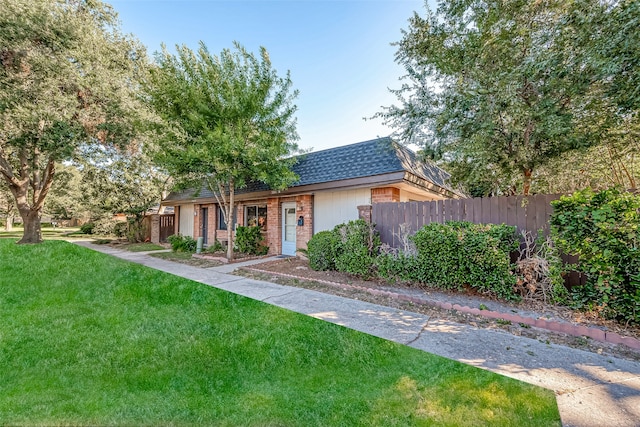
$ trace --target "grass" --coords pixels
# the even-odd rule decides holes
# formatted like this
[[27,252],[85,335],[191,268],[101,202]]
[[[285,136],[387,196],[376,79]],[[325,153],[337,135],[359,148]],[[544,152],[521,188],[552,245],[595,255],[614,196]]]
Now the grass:
[[[42,233],[43,239],[63,239],[67,238],[67,236],[75,234],[78,232],[79,228],[64,228],[58,227],[56,228],[42,228]],[[18,239],[22,238],[23,234],[23,228],[14,226],[12,230],[8,232],[4,230],[4,226],[0,230],[0,238],[5,238]]]
[[163,250],[168,249],[160,245],[152,243],[122,243],[117,246],[118,248],[126,250],[132,252],[144,252],[151,251]]
[[38,245],[15,245],[13,240],[0,239],[0,305],[3,319],[0,328],[0,424],[41,425],[177,425],[266,426],[423,426],[436,425],[467,426],[544,426],[561,425],[553,392],[315,319],[59,241],[47,241]]

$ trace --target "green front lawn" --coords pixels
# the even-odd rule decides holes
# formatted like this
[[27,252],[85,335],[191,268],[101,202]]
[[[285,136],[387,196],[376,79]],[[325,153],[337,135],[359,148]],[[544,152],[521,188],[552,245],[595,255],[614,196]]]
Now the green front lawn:
[[0,424],[41,425],[79,424],[86,425],[136,425],[311,426],[498,425],[521,426],[560,425],[559,416],[553,392],[361,333],[101,254],[61,241],[48,241],[39,245],[14,245],[14,240],[0,239],[0,412]]
[[[64,239],[68,237],[66,236],[72,235],[78,232],[79,228],[47,227],[42,227],[42,233],[43,239]],[[0,227],[0,238],[9,238],[18,239],[22,238],[23,234],[23,230],[22,226],[14,226],[11,232],[5,231],[4,227]],[[82,237],[83,235],[79,235]]]

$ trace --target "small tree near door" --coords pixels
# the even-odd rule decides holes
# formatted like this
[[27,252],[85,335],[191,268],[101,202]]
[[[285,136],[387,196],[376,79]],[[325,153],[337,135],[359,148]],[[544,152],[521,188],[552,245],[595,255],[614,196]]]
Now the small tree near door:
[[[261,48],[258,58],[236,42],[233,50],[225,49],[218,56],[210,54],[203,42],[196,53],[185,46],[176,46],[176,55],[171,54],[164,48],[156,57],[157,67],[153,69],[147,87],[148,99],[164,123],[157,126],[158,134],[156,156],[157,163],[166,169],[176,180],[179,186],[200,188],[204,184],[214,195],[222,211],[226,224],[232,224],[232,213],[236,207],[235,192],[252,181],[261,181],[275,190],[283,189],[297,179],[289,167],[292,161],[291,156],[297,149],[293,99],[297,96],[289,76],[279,77],[273,68],[266,49]],[[233,259],[233,229],[228,227],[228,258]]]

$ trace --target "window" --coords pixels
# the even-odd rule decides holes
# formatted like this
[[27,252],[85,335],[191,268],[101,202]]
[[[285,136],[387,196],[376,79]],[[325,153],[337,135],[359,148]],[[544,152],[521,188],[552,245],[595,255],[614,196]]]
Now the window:
[[245,226],[259,226],[263,229],[266,229],[267,223],[267,206],[256,206],[245,206]]
[[[227,224],[224,217],[223,210],[221,207],[218,207],[218,230],[227,230]],[[234,224],[236,221],[237,216],[236,214],[237,212],[234,208],[233,219]]]

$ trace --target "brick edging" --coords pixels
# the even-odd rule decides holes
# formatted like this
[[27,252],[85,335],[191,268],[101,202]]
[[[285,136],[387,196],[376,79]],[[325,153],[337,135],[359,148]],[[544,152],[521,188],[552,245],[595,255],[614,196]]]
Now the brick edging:
[[600,342],[615,344],[623,344],[632,349],[640,350],[640,340],[632,337],[624,337],[617,333],[606,331],[596,328],[549,320],[533,318],[510,313],[505,313],[489,310],[482,310],[445,302],[441,302],[393,292],[359,286],[345,284],[319,279],[310,279],[286,273],[280,273],[249,267],[243,267],[247,270],[302,280],[308,280],[322,283],[336,288],[357,290],[366,292],[372,295],[384,296],[407,302],[426,305],[447,310],[454,310],[493,319],[501,319],[516,323],[520,323],[555,332],[563,333],[574,336],[585,336]]

